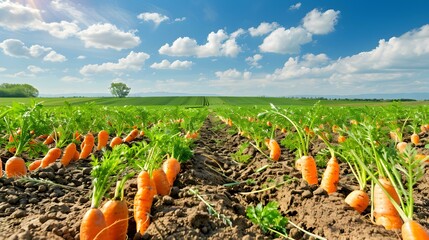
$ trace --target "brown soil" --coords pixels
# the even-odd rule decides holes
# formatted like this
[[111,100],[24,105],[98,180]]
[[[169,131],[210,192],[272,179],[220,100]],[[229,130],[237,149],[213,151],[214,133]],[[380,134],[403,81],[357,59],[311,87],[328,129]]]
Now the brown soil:
[[[263,232],[246,218],[246,207],[275,200],[279,203],[281,212],[292,221],[308,231],[330,239],[400,239],[399,232],[390,231],[371,223],[369,208],[362,214],[358,214],[344,203],[344,197],[357,186],[346,164],[341,164],[341,177],[338,192],[330,195],[315,186],[309,186],[301,180],[300,173],[293,168],[294,155],[283,148],[279,162],[273,162],[252,147],[248,147],[245,152],[253,156],[248,164],[237,163],[230,157],[246,139],[240,136],[228,134],[226,127],[219,127],[217,120],[209,117],[200,131],[200,139],[195,142],[194,157],[184,164],[171,192],[170,196],[155,197],[151,212],[151,225],[143,236],[136,236],[131,204],[136,190],[135,179],[128,181],[126,191],[127,200],[130,204],[129,238],[133,239],[271,239],[275,236]],[[25,182],[0,178],[0,239],[78,239],[80,221],[84,213],[90,207],[89,196],[91,167],[88,161],[80,161],[63,168],[58,163],[30,174],[31,177],[49,180],[62,185],[53,185],[45,183]],[[429,230],[429,201],[426,197],[429,193],[429,171],[426,167],[426,174],[416,188],[415,201],[415,218]],[[189,191],[196,190],[202,198],[213,206],[221,217],[210,214],[207,207],[197,196]],[[295,239],[312,239],[288,225],[290,236]],[[257,193],[245,194],[275,184],[281,186]],[[324,144],[316,143],[311,151],[317,152]],[[231,187],[222,185],[232,182],[244,182]],[[246,184],[247,179],[253,179],[255,184]],[[256,171],[267,164],[266,170]],[[6,160],[8,156],[2,154],[2,161]],[[320,177],[324,169],[319,169]]]

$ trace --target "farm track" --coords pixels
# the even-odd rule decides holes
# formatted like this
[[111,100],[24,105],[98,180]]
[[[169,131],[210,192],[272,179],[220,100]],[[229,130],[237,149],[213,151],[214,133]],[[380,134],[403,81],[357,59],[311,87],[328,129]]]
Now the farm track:
[[[299,172],[294,169],[294,155],[283,148],[279,162],[273,162],[252,147],[248,147],[244,152],[252,156],[249,165],[233,162],[229,154],[236,152],[240,144],[249,141],[236,134],[228,134],[228,127],[220,124],[219,120],[209,115],[200,131],[200,137],[194,144],[194,156],[187,162],[183,164],[170,196],[155,197],[151,213],[151,225],[143,236],[135,236],[135,225],[132,215],[132,203],[137,188],[135,179],[128,181],[126,189],[126,199],[129,204],[130,214],[128,237],[136,239],[272,239],[247,219],[245,211],[247,206],[276,200],[279,204],[281,212],[292,221],[311,232],[330,239],[400,239],[398,232],[390,231],[371,223],[369,208],[361,216],[344,204],[344,197],[357,186],[346,164],[341,164],[341,178],[337,194],[328,195],[316,187],[309,186],[302,180]],[[91,167],[88,161],[78,161],[64,168],[57,163],[47,168],[31,173],[30,177],[49,180],[68,187],[64,187],[45,183],[19,182],[4,178],[0,179],[0,239],[78,239],[79,225],[83,215],[90,205],[89,192],[91,181],[90,175]],[[416,206],[415,217],[424,227],[429,228],[429,202],[426,197],[429,193],[429,171],[427,167],[423,180],[416,186]],[[190,192],[192,188],[219,213],[220,217],[210,214],[205,204],[195,195]],[[292,227],[289,235],[295,239],[310,239]],[[275,185],[278,187],[253,194],[242,194]],[[324,146],[320,143],[312,145],[313,155]],[[224,187],[224,183],[243,182],[233,187]],[[256,182],[249,185],[242,181],[252,179]],[[256,170],[268,164],[270,165],[263,171]],[[9,157],[2,153],[3,162]],[[277,134],[278,141],[283,135]],[[319,169],[320,177],[324,169]],[[425,135],[425,143],[429,136]],[[228,220],[232,222],[229,227]]]

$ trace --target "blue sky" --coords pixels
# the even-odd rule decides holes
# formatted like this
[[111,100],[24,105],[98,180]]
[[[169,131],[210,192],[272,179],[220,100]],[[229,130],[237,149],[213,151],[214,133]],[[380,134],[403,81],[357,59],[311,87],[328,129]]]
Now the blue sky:
[[429,1],[395,1],[343,0],[321,1],[257,0],[183,0],[179,1],[163,0],[107,0],[103,1],[87,0],[20,0],[16,1],[0,1],[0,83],[28,83],[38,88],[41,94],[96,93],[109,93],[108,88],[112,82],[125,82],[131,89],[131,93],[150,92],[164,92],[245,96],[338,95],[373,93],[429,92]]

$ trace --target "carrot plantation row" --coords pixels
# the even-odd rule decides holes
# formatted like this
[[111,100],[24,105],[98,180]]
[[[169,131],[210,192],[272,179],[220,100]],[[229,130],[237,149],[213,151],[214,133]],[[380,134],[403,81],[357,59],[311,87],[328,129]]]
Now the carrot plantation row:
[[[200,136],[200,129],[208,117],[220,120],[215,128],[226,128],[231,136],[239,136],[242,142],[235,152],[229,153],[230,161],[246,165],[256,160],[245,151],[252,148],[273,163],[286,161],[283,156],[286,151],[293,155],[295,170],[308,186],[318,186],[328,194],[335,194],[340,180],[340,166],[345,166],[354,177],[356,186],[343,201],[359,213],[370,212],[370,220],[381,227],[401,233],[402,239],[429,239],[425,220],[415,218],[413,191],[424,175],[428,160],[429,106],[407,107],[396,104],[385,107],[328,107],[317,104],[310,107],[278,107],[273,105],[262,107],[226,107],[200,108],[123,106],[119,107],[102,107],[89,104],[79,106],[45,107],[39,103],[28,104],[18,104],[0,109],[0,126],[2,130],[0,141],[2,162],[0,176],[15,181],[39,181],[29,177],[29,173],[40,171],[58,163],[64,168],[72,168],[78,161],[90,161],[92,166],[91,175],[92,182],[90,198],[91,206],[82,217],[78,233],[79,239],[129,239],[129,223],[133,222],[137,238],[143,236],[151,223],[151,209],[154,197],[169,195],[178,174],[183,173],[182,164],[193,157],[193,149]],[[278,204],[274,200],[246,207],[246,217],[261,228],[267,236],[280,236],[288,238],[288,225],[314,238],[321,239],[325,237],[314,234],[288,219],[278,208]],[[137,191],[132,203],[126,201],[124,194],[126,183],[132,179],[137,179]],[[266,188],[260,186],[260,191],[275,190],[277,186]],[[272,166],[268,163],[257,171],[264,171]],[[322,147],[315,152],[315,144]]]
[[[249,139],[248,143],[274,161],[281,161],[281,145],[285,150],[294,152],[296,171],[301,172],[302,179],[309,185],[318,185],[329,194],[336,192],[340,174],[339,161],[347,163],[358,184],[355,189],[343,200],[360,214],[370,206],[371,220],[374,224],[383,226],[386,230],[400,230],[403,239],[429,239],[427,228],[414,219],[414,189],[424,175],[426,165],[429,161],[428,150],[429,144],[420,137],[427,139],[429,131],[428,107],[414,108],[406,108],[396,105],[380,108],[329,108],[316,104],[310,108],[280,108],[273,105],[268,110],[259,110],[252,108],[223,109],[217,113],[220,119],[238,134]],[[266,221],[261,217],[255,219],[255,223],[261,224],[263,228],[281,235],[283,227],[279,227],[277,221]],[[315,142],[322,142],[324,148],[312,155],[311,150]],[[243,154],[235,154],[236,160],[246,162],[250,160]],[[249,215],[255,215],[254,209]],[[276,135],[282,135],[281,139]],[[282,236],[287,237],[286,233]]]

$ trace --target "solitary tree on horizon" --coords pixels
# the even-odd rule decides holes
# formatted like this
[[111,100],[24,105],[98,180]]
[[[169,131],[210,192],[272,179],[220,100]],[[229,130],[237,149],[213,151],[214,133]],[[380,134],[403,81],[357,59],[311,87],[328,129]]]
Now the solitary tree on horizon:
[[131,89],[124,83],[118,82],[114,83],[116,82],[110,84],[112,85],[109,88],[110,91],[113,96],[117,97],[122,98],[126,97],[129,93]]

